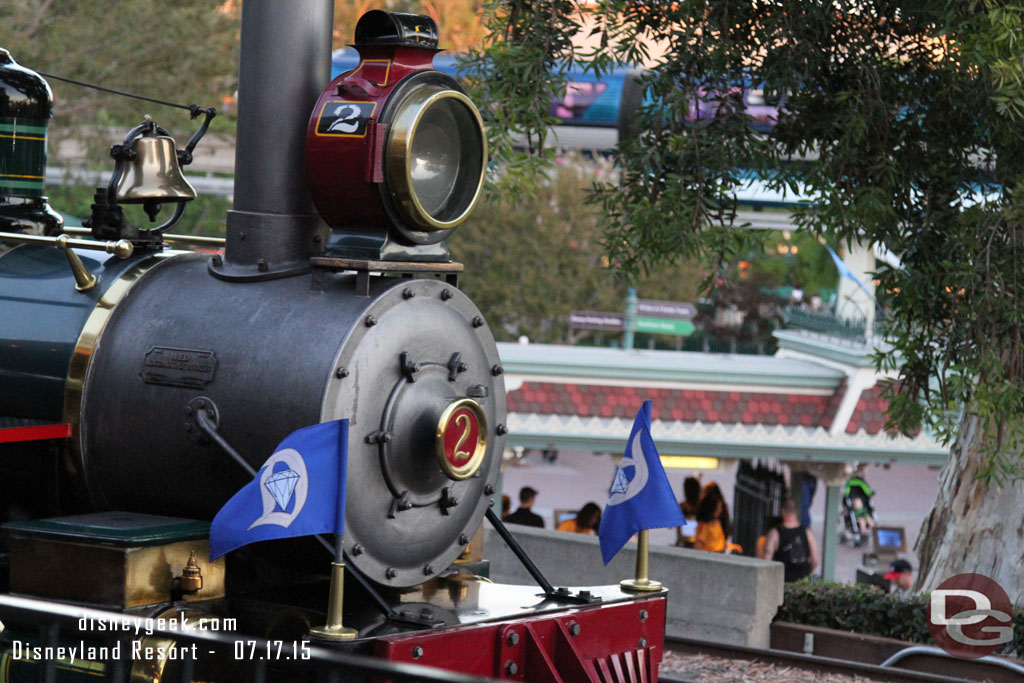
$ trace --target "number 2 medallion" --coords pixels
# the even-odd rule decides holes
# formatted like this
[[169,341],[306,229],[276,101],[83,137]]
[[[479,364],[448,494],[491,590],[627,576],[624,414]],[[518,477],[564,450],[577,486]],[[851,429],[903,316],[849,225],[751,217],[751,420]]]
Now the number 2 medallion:
[[487,432],[486,417],[480,405],[471,399],[465,398],[450,403],[443,412],[439,420],[436,434],[437,440],[437,454],[441,468],[448,477],[455,480],[462,480],[474,475],[482,462],[486,449],[486,436]]

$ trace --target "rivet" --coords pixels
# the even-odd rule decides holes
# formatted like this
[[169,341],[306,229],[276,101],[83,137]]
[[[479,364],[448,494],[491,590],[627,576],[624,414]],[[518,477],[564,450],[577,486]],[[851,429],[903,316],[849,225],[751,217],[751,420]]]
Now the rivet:
[[185,424],[184,422],[184,430],[187,432],[191,432],[193,428],[191,423],[190,422],[186,422]]
[[485,495],[491,495],[495,493],[495,487],[491,484],[486,484],[484,490]]
[[188,415],[192,415],[193,413],[193,408],[189,405],[188,404],[185,408],[185,414]]
[[469,368],[468,364],[464,362],[459,362],[456,367],[457,371],[461,373],[462,372],[466,372]]
[[443,289],[441,293],[441,299],[445,301],[450,300],[454,296],[451,290],[447,289]]
[[207,411],[207,415],[210,419],[214,419],[216,416],[215,412],[211,409]]
[[415,293],[413,289],[409,287],[403,289],[402,293],[403,299],[410,299],[415,297]]
[[417,645],[413,647],[411,652],[413,659],[418,659],[422,656],[424,651],[422,647]]
[[223,264],[223,259],[221,255],[214,255],[211,260],[214,267],[221,267]]
[[514,646],[518,644],[519,640],[519,633],[513,631],[508,634],[506,643],[510,646]]
[[203,409],[207,406],[205,400],[201,399],[197,402],[197,406],[201,409]]
[[581,627],[577,622],[573,621],[574,622],[570,622],[569,631],[572,636],[578,636],[581,631]]
[[647,646],[647,642],[646,638],[642,637],[638,640],[638,644],[640,648],[644,648]]
[[518,671],[518,667],[516,663],[510,660],[506,662],[505,669],[506,674],[510,676],[516,675]]
[[480,316],[475,316],[472,320],[472,327],[477,328],[483,326],[484,322],[483,318]]
[[364,547],[360,544],[356,543],[352,548],[352,552],[353,556],[357,556],[361,555],[364,551]]
[[641,621],[646,621],[649,615],[647,610],[646,609],[642,609],[639,616]]
[[269,271],[269,267],[265,259],[259,259],[257,262],[257,267],[259,271],[264,273]]
[[371,327],[377,324],[377,320],[375,316],[369,314],[365,319],[365,324],[367,327]]
[[344,378],[349,376],[349,371],[344,367],[338,367],[335,372],[336,377],[340,379]]
[[386,569],[385,574],[386,578],[390,579],[394,579],[398,573],[396,569],[390,567]]
[[427,564],[423,567],[423,571],[424,575],[431,575],[434,573],[434,569],[431,564]]
[[470,539],[469,538],[466,534],[460,534],[459,538],[458,536],[458,541],[459,545],[466,545],[468,544]]
[[503,367],[500,365],[494,365],[491,370],[492,376],[499,376],[503,374]]
[[500,436],[504,435],[508,433],[508,429],[506,425],[502,424],[497,424],[495,430],[496,428],[496,433]]

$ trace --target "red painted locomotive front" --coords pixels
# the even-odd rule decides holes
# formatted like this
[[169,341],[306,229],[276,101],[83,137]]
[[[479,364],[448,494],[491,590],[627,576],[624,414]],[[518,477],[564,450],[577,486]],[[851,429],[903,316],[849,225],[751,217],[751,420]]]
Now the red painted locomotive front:
[[539,683],[562,681],[577,683],[652,683],[658,680],[658,667],[664,653],[665,597],[661,595],[617,603],[582,607],[537,614],[532,617],[448,628],[440,630],[382,637],[375,641],[373,655],[389,661],[420,664],[483,677]]
[[384,152],[388,131],[387,126],[378,122],[397,85],[412,74],[432,69],[433,57],[440,50],[418,47],[359,45],[360,63],[356,68],[339,76],[326,89],[316,103],[307,133],[306,162],[310,192],[321,215],[332,227],[343,225],[354,227],[387,224],[390,220],[383,209],[379,196],[379,185],[384,182]]

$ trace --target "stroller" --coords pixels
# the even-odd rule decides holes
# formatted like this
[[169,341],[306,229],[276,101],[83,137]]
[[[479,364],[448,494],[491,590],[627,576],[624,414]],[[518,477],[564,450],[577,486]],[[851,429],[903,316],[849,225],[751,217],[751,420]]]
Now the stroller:
[[840,533],[840,542],[847,543],[852,547],[860,547],[868,543],[871,537],[871,530],[877,525],[874,510],[871,504],[872,490],[863,477],[864,469],[862,465],[846,483],[843,490],[842,509],[843,529]]

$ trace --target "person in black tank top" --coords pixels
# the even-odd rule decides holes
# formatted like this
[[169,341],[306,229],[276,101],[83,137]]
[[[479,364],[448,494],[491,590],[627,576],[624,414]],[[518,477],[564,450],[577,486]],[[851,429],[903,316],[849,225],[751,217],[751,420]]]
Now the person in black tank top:
[[810,575],[812,567],[806,528],[802,526],[795,528],[781,526],[776,529],[778,536],[778,546],[771,559],[784,564],[784,581],[788,583],[797,581]]
[[797,581],[810,575],[820,562],[817,544],[812,534],[799,523],[797,507],[791,498],[786,498],[782,505],[782,523],[768,532],[761,559],[777,561],[784,564],[784,579],[786,583]]

